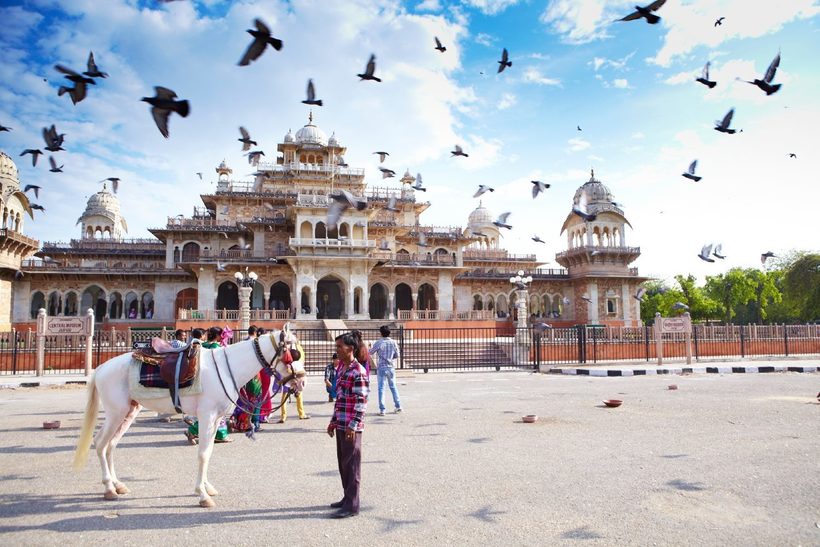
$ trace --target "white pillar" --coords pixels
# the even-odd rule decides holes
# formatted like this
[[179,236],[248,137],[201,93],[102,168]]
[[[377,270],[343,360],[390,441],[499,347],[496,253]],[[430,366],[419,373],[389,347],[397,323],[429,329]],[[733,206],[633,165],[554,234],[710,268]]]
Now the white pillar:
[[394,306],[395,299],[395,292],[389,292],[388,297],[388,320],[396,320],[395,305]]
[[[85,375],[90,376],[92,372],[93,346],[93,339],[95,319],[94,309],[89,308],[86,313],[86,329],[85,336],[86,340],[85,349]],[[113,345],[114,340],[113,336],[111,340]]]
[[240,312],[239,316],[240,322],[239,328],[246,331],[249,327],[250,323],[250,298],[252,291],[252,287],[243,286],[239,288],[239,302]]
[[354,313],[354,288],[352,284],[353,283],[349,283],[347,289],[345,309],[342,315],[345,318],[349,319],[353,317]]
[[597,283],[591,282],[588,286],[588,291],[589,297],[592,302],[588,304],[588,311],[587,318],[590,323],[597,323],[599,319],[598,311],[599,307],[598,302],[599,295],[598,294],[598,288]]

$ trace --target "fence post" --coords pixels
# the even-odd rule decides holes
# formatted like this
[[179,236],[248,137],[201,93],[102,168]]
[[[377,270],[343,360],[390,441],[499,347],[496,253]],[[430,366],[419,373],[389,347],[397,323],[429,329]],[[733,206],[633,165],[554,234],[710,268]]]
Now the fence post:
[[536,371],[540,371],[541,353],[541,344],[542,334],[535,333],[535,339],[534,344],[535,348],[534,369]]
[[650,328],[648,325],[644,325],[644,336],[645,358],[648,363],[650,359],[650,341],[649,343]]
[[654,326],[653,324],[656,341],[656,347],[657,365],[660,366],[662,365],[663,353],[663,338],[661,324],[662,319],[660,313],[656,311]]
[[94,310],[90,308],[86,311],[85,354],[85,375],[89,376],[92,372],[93,345],[94,337]]
[[784,334],[784,342],[785,356],[788,357],[789,355],[788,335],[788,331],[787,326],[784,322],[783,328]]
[[43,307],[38,310],[37,322],[36,343],[36,376],[42,376],[44,371],[45,346],[46,311]]
[[699,357],[698,334],[698,325],[692,325],[692,337],[694,345],[694,349],[695,359],[699,361]]
[[741,357],[745,359],[745,345],[744,328],[742,324],[740,327],[740,347]]
[[404,330],[403,325],[399,325],[399,353],[400,369],[404,369],[405,365],[404,356]]
[[126,351],[130,350],[133,346],[132,335],[131,326],[127,327],[126,336]]
[[577,332],[578,346],[578,362],[582,364],[586,363],[586,330],[584,325],[576,325]]
[[15,374],[17,373],[17,333],[16,329],[12,328],[10,340],[12,347],[12,373]]

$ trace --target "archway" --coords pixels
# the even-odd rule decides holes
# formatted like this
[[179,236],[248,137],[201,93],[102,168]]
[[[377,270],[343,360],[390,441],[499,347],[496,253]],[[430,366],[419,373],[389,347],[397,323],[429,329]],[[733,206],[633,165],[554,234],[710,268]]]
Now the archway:
[[362,300],[363,296],[363,292],[361,287],[354,287],[353,312],[355,314],[360,314],[361,312]]
[[30,311],[30,315],[32,319],[36,319],[40,308],[46,308],[45,298],[45,294],[39,291],[34,292],[32,295]]
[[182,251],[182,262],[197,262],[199,259],[200,251],[200,247],[198,243],[192,242],[188,242],[183,246]]
[[479,311],[483,310],[483,300],[481,295],[474,295],[473,298],[473,305],[472,309],[475,311]]
[[321,238],[327,238],[327,230],[326,226],[324,222],[321,221],[316,224],[314,231],[314,237],[318,239]]
[[74,292],[69,292],[66,296],[64,304],[64,316],[76,316],[78,312],[78,307],[77,294]]
[[108,313],[109,319],[121,319],[123,310],[123,302],[122,295],[118,292],[114,292],[110,294],[109,303],[109,308]]
[[412,291],[409,285],[400,282],[395,289],[395,305],[397,310],[410,310],[413,308]]
[[278,281],[271,286],[268,307],[274,310],[291,310],[291,298],[290,289],[287,284],[281,281]]
[[125,300],[125,304],[124,308],[126,311],[126,317],[130,319],[135,319],[138,317],[139,305],[138,298],[135,292],[130,292],[126,294]]
[[377,283],[370,287],[369,306],[369,315],[371,319],[387,319],[388,299],[387,289],[382,283]]
[[49,296],[48,303],[47,312],[49,316],[59,316],[62,308],[62,299],[60,293],[56,291],[52,291]]
[[140,318],[145,319],[152,319],[154,314],[154,301],[153,296],[151,292],[146,292],[142,294],[141,300],[140,313]]
[[344,288],[341,280],[331,276],[325,276],[317,282],[317,301],[318,313],[317,317],[321,319],[340,319],[344,310],[343,290]]
[[107,304],[105,291],[96,285],[91,285],[83,291],[81,299],[81,307],[84,311],[89,308],[94,308],[95,322],[102,322],[105,317],[107,309]]
[[233,281],[225,281],[219,285],[217,293],[216,308],[218,310],[226,309],[227,310],[239,310],[239,298],[238,287]]
[[506,296],[502,294],[497,297],[496,302],[496,308],[498,318],[503,318],[508,317],[509,313],[508,304]]
[[423,283],[418,290],[418,310],[438,310],[436,299],[435,288],[428,283]]
[[181,309],[191,310],[196,308],[198,304],[198,289],[194,288],[187,288],[177,292],[175,300],[175,314]]
[[301,289],[300,304],[300,308],[302,313],[309,314],[315,314],[316,310],[311,309],[310,302],[310,297],[311,289],[306,286]]
[[256,282],[253,287],[250,297],[250,309],[265,309],[265,291],[263,287],[260,283]]

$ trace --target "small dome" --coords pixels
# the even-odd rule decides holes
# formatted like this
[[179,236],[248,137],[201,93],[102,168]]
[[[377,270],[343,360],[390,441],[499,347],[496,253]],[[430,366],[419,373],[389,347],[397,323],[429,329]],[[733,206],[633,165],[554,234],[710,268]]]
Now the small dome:
[[15,162],[5,153],[0,150],[0,177],[1,177],[14,184],[19,185],[18,171]]
[[492,214],[488,209],[484,208],[480,202],[479,206],[475,210],[471,212],[468,218],[468,226],[471,230],[476,231],[475,228],[479,228],[493,224],[494,219]]
[[328,140],[327,145],[335,147],[339,146],[338,140],[334,132]]
[[577,206],[583,192],[587,194],[588,205],[599,204],[604,204],[611,205],[614,200],[610,189],[594,177],[594,171],[591,171],[591,175],[590,180],[583,184],[576,192],[573,199],[573,206]]
[[294,137],[291,130],[289,129],[287,134],[285,135],[284,139],[284,143],[293,143],[294,141]]
[[107,185],[104,185],[103,189],[89,197],[83,217],[87,217],[97,215],[106,217],[113,220],[119,217],[120,213],[120,203],[117,197],[107,190]]
[[300,144],[318,144],[323,146],[327,144],[327,136],[323,131],[311,123],[309,123],[297,131],[295,137],[295,141]]

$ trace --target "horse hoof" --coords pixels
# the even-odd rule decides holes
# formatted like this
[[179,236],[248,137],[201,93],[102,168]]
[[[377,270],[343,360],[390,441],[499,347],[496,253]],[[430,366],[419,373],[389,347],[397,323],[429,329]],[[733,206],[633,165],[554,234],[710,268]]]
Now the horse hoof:
[[210,496],[216,496],[218,495],[218,491],[214,488],[211,486],[206,486],[206,493]]
[[117,494],[122,495],[130,493],[130,489],[124,484],[120,483],[115,485],[116,491]]
[[207,508],[211,508],[215,507],[215,502],[211,499],[203,499],[205,500],[200,500],[199,503],[200,507]]
[[104,499],[108,501],[114,501],[118,499],[118,495],[116,491],[106,491],[104,494]]

